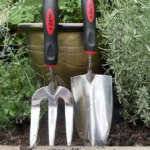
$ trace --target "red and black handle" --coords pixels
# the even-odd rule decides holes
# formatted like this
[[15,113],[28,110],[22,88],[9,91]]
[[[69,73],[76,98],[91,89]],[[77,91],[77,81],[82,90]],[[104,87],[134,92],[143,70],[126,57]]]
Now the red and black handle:
[[58,1],[56,0],[43,0],[43,20],[44,38],[44,61],[46,66],[50,68],[52,68],[56,66],[58,62],[58,43],[57,39],[58,25]]
[[83,16],[84,28],[84,50],[86,54],[96,54],[96,8],[96,4],[95,0],[81,0],[82,2],[82,12]]

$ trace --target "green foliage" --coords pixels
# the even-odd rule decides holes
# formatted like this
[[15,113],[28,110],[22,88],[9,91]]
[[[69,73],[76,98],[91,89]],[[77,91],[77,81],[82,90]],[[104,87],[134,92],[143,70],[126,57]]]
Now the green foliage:
[[81,4],[81,0],[59,0],[59,16],[60,22],[82,22],[82,13]]
[[123,115],[126,120],[135,124],[138,121],[142,121],[146,126],[150,126],[150,14],[150,2],[143,0],[129,0],[127,1],[113,0],[113,4],[111,8],[107,5],[103,3],[100,11],[101,11],[103,18],[99,19],[100,23],[98,27],[104,38],[104,42],[108,47],[105,49],[103,49],[103,54],[115,76],[114,79],[116,86],[118,97],[120,102],[124,107],[123,111]]
[[12,46],[19,46],[17,47],[25,45],[25,38],[24,34],[20,34],[14,33],[15,34],[11,34],[10,33],[9,38],[5,38],[3,41],[4,45],[10,46],[14,45]]
[[[35,1],[27,0],[21,0],[18,2],[15,3],[17,4],[13,4],[9,11],[9,23],[13,24],[17,24],[27,22],[42,22],[42,0],[33,0]],[[60,0],[58,1],[59,5],[59,22],[81,22],[82,20],[81,3],[81,1],[79,0]]]
[[0,61],[0,112],[0,129],[12,127],[14,125],[12,124],[16,122],[16,119],[21,120],[19,119],[24,120],[24,119],[29,118],[30,112],[30,100],[33,94],[39,87],[39,83],[37,80],[35,73],[31,67],[29,58],[24,56],[25,52],[22,52],[26,50],[21,50],[16,54],[15,55],[11,49],[10,48],[8,56],[10,60],[4,60],[4,59]]
[[42,4],[38,4],[36,3],[40,1],[36,1],[34,5],[33,1],[30,1],[30,4],[29,1],[25,0],[26,1],[19,1],[17,5],[15,5],[12,7],[11,8],[9,12],[9,23],[16,24],[27,22],[40,22],[42,17],[41,12]]
[[24,6],[26,6],[37,5],[42,4],[42,0],[31,0],[33,1],[29,0],[24,0]]
[[[11,4],[12,0],[1,0],[0,3],[0,25],[4,23],[8,18],[8,15],[9,7]],[[1,25],[0,27],[1,29]]]

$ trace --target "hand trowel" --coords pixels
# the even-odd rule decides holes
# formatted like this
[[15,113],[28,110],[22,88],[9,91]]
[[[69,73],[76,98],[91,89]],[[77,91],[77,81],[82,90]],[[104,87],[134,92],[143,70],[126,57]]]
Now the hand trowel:
[[75,117],[76,127],[80,137],[81,138],[83,139],[86,145],[105,145],[110,131],[112,118],[112,110],[113,106],[112,93],[112,77],[107,75],[100,75],[92,73],[92,55],[96,54],[96,21],[95,0],[81,0],[82,2],[82,8],[84,27],[84,52],[89,56],[88,73],[84,75],[82,75],[76,76],[71,78],[71,86],[72,92],[74,99],[74,105]]

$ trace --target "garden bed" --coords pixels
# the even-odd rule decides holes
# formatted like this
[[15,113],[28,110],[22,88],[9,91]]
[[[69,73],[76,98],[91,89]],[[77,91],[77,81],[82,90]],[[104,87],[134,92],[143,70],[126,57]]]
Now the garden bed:
[[[143,0],[136,1],[130,0],[126,1],[110,0],[105,1],[98,0],[97,7],[98,16],[101,14],[98,18],[97,27],[99,31],[98,36],[103,38],[97,43],[107,63],[110,67],[111,73],[114,73],[114,84],[116,84],[116,89],[118,94],[118,98],[124,108],[124,110],[116,101],[114,104],[113,118],[111,130],[108,140],[107,146],[150,146],[150,120],[149,115],[150,105],[149,101],[150,95],[150,60],[149,54],[150,50],[150,25],[149,26],[150,18],[150,6],[148,1],[141,1]],[[30,113],[29,102],[32,95],[40,86],[33,70],[30,65],[30,60],[26,57],[26,53],[24,48],[24,37],[21,37],[16,34],[11,33],[7,23],[11,23],[15,27],[18,23],[25,22],[38,22],[42,21],[40,12],[43,5],[39,5],[39,1],[35,1],[37,5],[33,6],[34,2],[28,3],[30,0],[25,0],[25,3],[22,8],[22,3],[14,2],[16,3],[8,2],[4,3],[2,10],[9,8],[8,15],[4,14],[2,15],[12,17],[5,22],[3,22],[1,28],[4,32],[0,39],[2,44],[5,43],[6,48],[1,56],[3,59],[10,58],[5,62],[1,62],[0,77],[2,81],[0,85],[2,90],[0,100],[1,111],[0,116],[0,127],[9,128],[14,118],[28,118]],[[15,146],[21,145],[21,150],[26,149],[29,145],[29,136],[30,124],[28,120],[22,124],[16,124],[16,130],[6,130],[6,132],[0,132],[0,145]],[[74,1],[74,8],[71,0],[66,3],[61,1],[60,5],[63,13],[59,17],[61,22],[78,22],[82,21],[82,15],[80,5],[77,1]],[[66,146],[65,124],[64,109],[63,104],[60,102],[59,107],[55,145],[58,146]],[[48,146],[48,129],[47,114],[41,119],[37,146]],[[74,131],[72,145],[75,146],[84,146],[83,142],[80,140],[74,124]],[[122,108],[123,115],[131,124],[127,123],[119,113]],[[22,48],[12,48],[11,45],[20,45]],[[16,22],[19,14],[21,19],[20,22]],[[31,14],[31,9],[27,9],[31,6],[32,3],[33,8]],[[26,15],[28,14],[32,15],[31,20]],[[16,14],[19,11],[15,11],[20,9],[20,13]],[[112,150],[118,150],[120,149],[114,148]],[[77,14],[75,16],[69,14]],[[132,125],[136,122],[136,126]],[[4,42],[1,41],[5,38]],[[16,51],[13,49],[19,49]],[[69,12],[67,11],[71,8]],[[2,50],[1,45],[0,48]]]
[[[112,126],[108,141],[107,146],[150,146],[150,128],[143,127],[141,123],[136,126],[131,125],[126,123],[120,115],[119,112],[120,106],[119,104],[115,104],[115,108],[114,109]],[[13,132],[9,130],[7,133],[0,133],[0,145],[21,145],[21,149],[26,149],[29,145],[29,122],[27,122],[22,125],[18,125],[17,130],[18,131]],[[58,116],[56,136],[55,145],[60,146],[66,146],[65,124],[64,108],[63,103],[59,103],[59,111]],[[41,118],[40,124],[38,141],[38,145],[43,146],[47,146],[48,144],[48,130],[47,132],[48,125],[47,121],[47,117],[46,113],[42,119]],[[79,138],[75,127],[73,137],[72,146],[82,146],[84,145],[82,141]]]

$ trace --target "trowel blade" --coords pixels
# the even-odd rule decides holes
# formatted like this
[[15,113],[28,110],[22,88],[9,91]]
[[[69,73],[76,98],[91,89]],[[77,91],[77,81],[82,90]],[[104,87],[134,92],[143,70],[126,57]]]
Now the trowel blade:
[[86,144],[95,145],[103,145],[106,143],[110,130],[111,126],[112,114],[113,105],[112,94],[112,78],[111,76],[103,75],[95,75],[95,76],[91,83],[88,81],[86,75],[80,75],[71,78],[71,83],[72,93],[74,97],[74,105],[76,126],[79,134],[80,138],[82,138]]

